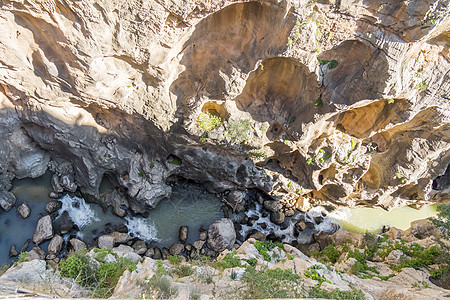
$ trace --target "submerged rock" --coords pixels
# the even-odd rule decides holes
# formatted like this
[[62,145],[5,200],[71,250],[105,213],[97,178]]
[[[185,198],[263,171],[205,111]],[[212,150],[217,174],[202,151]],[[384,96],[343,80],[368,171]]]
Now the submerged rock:
[[17,256],[19,254],[17,250],[16,249],[15,245],[13,245],[15,244],[11,245],[9,252],[9,256],[10,258],[13,257]]
[[188,236],[188,227],[186,226],[181,226],[179,229],[179,241],[183,244],[185,244],[187,240]]
[[53,237],[53,230],[52,221],[51,217],[48,215],[39,219],[37,224],[36,229],[33,235],[32,240],[36,245],[38,245],[44,241],[49,239]]
[[17,211],[22,218],[26,219],[30,215],[31,211],[30,207],[25,203],[22,203],[21,205],[17,207]]
[[8,211],[15,205],[16,201],[14,194],[5,190],[0,189],[0,206],[3,210]]
[[208,236],[207,243],[209,248],[217,252],[220,252],[226,249],[231,249],[236,239],[236,235],[233,223],[230,219],[221,218],[223,219],[216,221],[209,226],[208,232]]

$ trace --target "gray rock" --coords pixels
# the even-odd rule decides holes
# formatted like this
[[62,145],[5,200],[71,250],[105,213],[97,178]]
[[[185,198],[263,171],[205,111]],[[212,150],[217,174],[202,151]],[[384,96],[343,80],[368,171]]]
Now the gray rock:
[[265,201],[264,202],[264,207],[268,210],[272,212],[277,212],[281,210],[283,206],[282,205],[279,201],[273,200],[267,200]]
[[285,214],[281,212],[275,211],[270,214],[270,218],[271,222],[272,222],[279,225],[283,223],[285,219]]
[[184,249],[184,245],[179,243],[175,244],[174,243],[171,247],[170,245],[169,251],[171,255],[181,255],[183,253]]
[[165,248],[163,248],[161,252],[162,252],[162,258],[163,260],[167,260],[170,255],[170,253],[169,249]]
[[192,245],[195,249],[199,250],[202,249],[205,243],[206,242],[202,240],[199,240],[195,241]]
[[77,188],[77,186],[74,181],[74,175],[72,174],[68,174],[61,176],[60,181],[61,186],[66,190],[70,192],[76,192]]
[[190,244],[186,244],[185,246],[185,250],[188,252],[192,251],[193,247],[194,246]]
[[62,208],[62,203],[58,201],[51,201],[47,203],[45,207],[45,211],[49,213],[50,214],[57,211]]
[[139,240],[135,242],[132,247],[133,247],[134,251],[139,255],[143,255],[147,250],[147,246],[145,242],[141,240]]
[[51,179],[51,183],[53,191],[57,193],[61,193],[64,192],[64,188],[62,187],[60,183],[60,179],[58,175],[57,174],[53,174]]
[[19,254],[15,247],[14,243],[13,245],[11,245],[9,252],[9,256],[10,258],[13,257],[17,256]]
[[113,208],[113,212],[120,217],[124,217],[127,213],[126,208],[128,208],[130,205],[127,199],[116,190],[113,190],[113,191],[103,196],[101,200],[107,205],[112,207]]
[[50,241],[49,245],[48,246],[48,253],[51,254],[58,255],[60,252],[64,241],[62,237],[59,235],[55,235]]
[[114,238],[114,243],[115,245],[119,244],[123,244],[126,243],[131,240],[131,237],[126,233],[116,232],[114,232],[108,235],[111,236]]
[[226,197],[226,201],[233,209],[237,208],[235,207],[244,200],[245,192],[240,190],[232,190]]
[[103,248],[112,249],[114,246],[114,237],[110,235],[103,235],[98,238],[98,246],[101,250]]
[[16,282],[37,282],[47,277],[46,262],[43,260],[33,260],[24,262],[17,265],[13,266],[4,273],[1,277],[2,280]]
[[20,253],[25,252],[28,248],[29,244],[31,240],[29,239],[27,239],[23,246],[21,248]]
[[26,203],[22,203],[21,205],[17,207],[17,211],[20,216],[25,219],[30,216],[31,210],[27,204]]
[[36,246],[30,250],[29,254],[29,258],[30,260],[34,260],[36,259],[41,260],[45,259],[46,254],[45,251],[38,246]]
[[386,258],[386,260],[389,264],[394,265],[399,265],[404,261],[409,259],[409,257],[404,254],[403,251],[399,250],[392,250],[388,255]]
[[125,245],[120,245],[117,247],[115,247],[111,250],[114,252],[120,257],[124,256],[125,254],[130,252],[134,252],[134,249],[132,247]]
[[60,196],[60,194],[52,191],[48,194],[48,197],[54,199],[58,199]]
[[158,248],[154,248],[154,252],[153,259],[158,260],[158,259],[162,259],[162,251]]
[[255,196],[256,196],[256,201],[261,205],[263,205],[264,201],[265,201],[264,196],[259,192],[257,192]]
[[37,226],[32,238],[32,241],[37,245],[38,245],[44,241],[49,239],[53,237],[53,229],[51,217],[47,215],[38,220]]
[[256,230],[248,236],[248,238],[252,238],[259,241],[265,241],[266,239],[266,235],[263,233],[257,230]]
[[207,239],[208,233],[205,229],[205,231],[201,231],[200,233],[199,240],[206,241]]
[[233,222],[229,219],[222,218],[222,219],[217,221],[210,225],[208,232],[208,237],[207,242],[209,248],[217,252],[220,252],[228,248],[229,250],[233,246],[236,239],[236,234],[234,228]]
[[71,238],[69,242],[72,248],[75,252],[81,250],[87,249],[87,248],[86,244],[82,241],[76,238]]
[[14,194],[5,190],[0,190],[0,206],[3,210],[8,211],[15,205],[16,201]]
[[146,251],[145,256],[148,257],[153,258],[155,254],[155,250],[154,248],[150,248]]
[[136,263],[141,261],[142,259],[142,257],[136,253],[134,252],[128,252],[124,254],[123,257],[129,259],[133,262]]
[[186,243],[188,236],[188,227],[186,226],[181,226],[179,230],[179,240],[182,244]]

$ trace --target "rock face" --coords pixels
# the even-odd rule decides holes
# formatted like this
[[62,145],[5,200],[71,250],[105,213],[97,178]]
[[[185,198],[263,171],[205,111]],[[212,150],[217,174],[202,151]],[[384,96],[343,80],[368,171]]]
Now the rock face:
[[[448,165],[450,161],[449,57],[449,8],[445,1],[397,1],[395,5],[378,1],[248,1],[126,1],[115,3],[100,1],[28,2],[5,0],[0,8],[0,40],[8,41],[0,50],[0,132],[0,191],[9,190],[12,178],[35,177],[44,173],[48,166],[55,172],[54,189],[55,193],[78,190],[96,195],[105,173],[121,186],[121,194],[103,198],[120,216],[126,207],[137,213],[144,213],[170,194],[172,189],[165,182],[171,174],[207,183],[215,191],[257,188],[289,207],[305,210],[317,203],[376,205],[386,207],[444,201],[449,196]],[[240,201],[239,195],[232,194],[229,201]],[[211,115],[220,118],[220,125],[212,122]],[[11,206],[2,200],[2,208]]]
[[37,226],[32,238],[33,243],[37,244],[38,245],[44,241],[49,239],[53,237],[53,229],[51,217],[47,215],[38,220]]
[[222,218],[222,219],[215,222],[211,224],[208,230],[208,236],[207,241],[208,247],[217,252],[220,252],[226,249],[230,249],[234,244],[236,238],[236,234],[234,228],[233,222],[229,219]]

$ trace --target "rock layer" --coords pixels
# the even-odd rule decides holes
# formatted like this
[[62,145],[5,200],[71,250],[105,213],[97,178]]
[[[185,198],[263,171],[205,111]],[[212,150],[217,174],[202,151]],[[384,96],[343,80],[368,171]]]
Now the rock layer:
[[[317,3],[309,1],[171,1],[123,1],[118,4],[100,0],[84,1],[26,2],[11,0],[2,2],[0,13],[0,42],[0,132],[5,141],[0,146],[0,190],[10,190],[12,178],[41,176],[48,167],[55,173],[55,193],[81,191],[97,196],[100,183],[105,175],[121,188],[121,192],[104,198],[120,216],[125,208],[143,214],[172,192],[165,182],[169,176],[179,176],[206,183],[212,191],[220,192],[231,189],[257,188],[289,207],[304,208],[304,204],[361,205],[391,207],[409,204],[421,205],[448,199],[449,181],[432,181],[445,175],[450,160],[449,113],[449,11],[447,1],[399,1],[392,5],[375,1],[321,1]],[[199,124],[200,112],[221,118],[221,125],[206,133]]]

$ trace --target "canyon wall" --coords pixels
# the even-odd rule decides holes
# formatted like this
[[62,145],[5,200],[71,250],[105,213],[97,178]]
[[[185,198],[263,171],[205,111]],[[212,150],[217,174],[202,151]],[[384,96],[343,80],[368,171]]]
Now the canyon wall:
[[211,192],[222,192],[237,189],[256,188],[291,207],[306,211],[310,205],[351,206],[357,205],[391,207],[447,201],[450,197],[450,129],[450,12],[448,0],[395,1],[391,4],[376,0],[316,1],[256,1],[164,0],[14,1],[0,0],[0,137],[0,191],[6,193],[14,178],[38,177],[48,169],[54,172],[54,186],[97,196],[102,179],[106,176],[123,191],[126,198],[121,200],[136,213],[144,213],[172,192],[166,181],[182,177],[205,183]]

